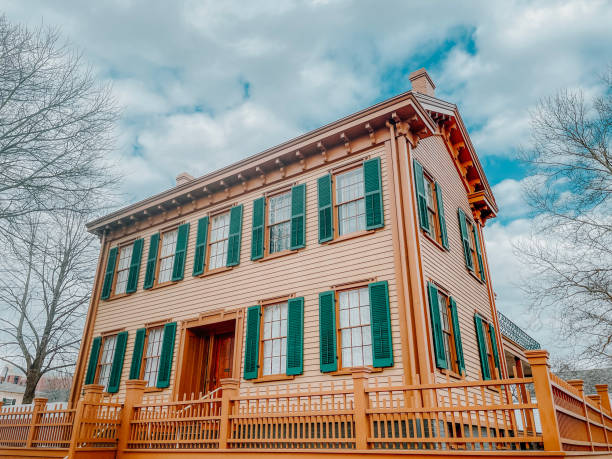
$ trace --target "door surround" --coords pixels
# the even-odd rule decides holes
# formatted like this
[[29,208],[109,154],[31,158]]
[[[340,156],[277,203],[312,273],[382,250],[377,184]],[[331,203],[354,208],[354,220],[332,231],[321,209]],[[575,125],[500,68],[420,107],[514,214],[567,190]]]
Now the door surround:
[[240,374],[243,346],[243,336],[244,308],[230,310],[224,309],[220,309],[200,314],[198,317],[182,321],[180,329],[180,337],[179,348],[177,358],[177,368],[175,381],[172,390],[172,400],[177,401],[181,395],[179,392],[179,383],[184,372],[185,350],[187,331],[192,328],[198,328],[204,326],[208,326],[233,320],[235,321],[235,333],[234,342],[233,365],[232,372],[235,379],[240,381]]

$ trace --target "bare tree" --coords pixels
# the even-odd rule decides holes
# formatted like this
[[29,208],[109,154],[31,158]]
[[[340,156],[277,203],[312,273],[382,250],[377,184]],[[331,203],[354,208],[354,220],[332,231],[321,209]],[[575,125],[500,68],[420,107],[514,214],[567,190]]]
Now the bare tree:
[[0,16],[0,231],[5,233],[23,216],[42,210],[72,209],[93,189],[103,189],[108,192],[109,185],[116,180],[109,172],[105,158],[114,141],[113,127],[118,114],[108,86],[96,83],[90,68],[83,64],[81,56],[61,41],[58,30],[42,27],[31,30],[19,25],[11,25],[4,16]]
[[516,246],[517,252],[529,268],[529,277],[523,285],[535,308],[552,316],[561,327],[565,339],[572,343],[577,356],[588,362],[609,365],[612,361],[612,158],[610,132],[612,125],[612,66],[606,76],[602,78],[602,94],[587,102],[582,92],[565,90],[540,102],[531,119],[532,148],[521,153],[533,176],[524,189],[525,197],[532,209],[534,218],[532,237]]
[[24,403],[31,403],[41,376],[73,366],[79,349],[84,315],[89,298],[95,265],[97,240],[84,231],[85,213],[65,210],[51,214],[38,214],[27,217],[27,225],[21,235],[10,239],[0,276],[0,359],[23,371],[26,376]]

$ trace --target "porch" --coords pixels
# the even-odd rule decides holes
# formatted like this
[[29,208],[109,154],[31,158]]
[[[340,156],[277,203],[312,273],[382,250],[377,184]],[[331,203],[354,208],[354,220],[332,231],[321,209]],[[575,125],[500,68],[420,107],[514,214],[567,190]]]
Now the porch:
[[517,456],[612,455],[612,414],[606,386],[598,386],[598,395],[584,395],[579,381],[564,382],[549,371],[546,351],[528,351],[533,377],[482,381],[449,381],[439,384],[394,386],[386,384],[368,385],[368,368],[355,373],[351,382],[318,386],[292,385],[290,391],[255,390],[240,393],[237,380],[224,379],[220,389],[200,399],[169,402],[153,400],[144,395],[144,381],[129,380],[124,403],[104,399],[101,386],[86,386],[85,395],[75,409],[47,409],[45,399],[37,399],[33,406],[6,407],[0,414],[0,457],[121,457],[138,458],[182,455],[218,457],[271,454],[275,457],[348,454],[370,458],[395,454],[468,457]]

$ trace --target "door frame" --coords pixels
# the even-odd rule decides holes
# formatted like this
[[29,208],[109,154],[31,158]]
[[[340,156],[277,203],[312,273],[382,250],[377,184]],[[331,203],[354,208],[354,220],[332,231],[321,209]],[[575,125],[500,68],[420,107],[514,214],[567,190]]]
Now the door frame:
[[241,359],[243,346],[244,308],[230,310],[220,309],[200,314],[198,317],[186,320],[181,323],[179,348],[177,358],[177,367],[175,380],[172,389],[172,401],[178,401],[181,394],[179,394],[179,383],[184,372],[183,369],[185,358],[186,335],[189,329],[213,324],[233,320],[235,321],[234,336],[234,349],[232,373],[232,377],[240,382]]

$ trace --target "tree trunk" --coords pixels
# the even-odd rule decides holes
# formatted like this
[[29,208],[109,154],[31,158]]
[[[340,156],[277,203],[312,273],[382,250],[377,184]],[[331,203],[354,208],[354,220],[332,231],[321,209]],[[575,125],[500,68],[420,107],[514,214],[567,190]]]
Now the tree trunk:
[[31,404],[35,396],[36,388],[41,376],[39,371],[34,370],[29,370],[26,380],[26,386],[24,395],[22,403],[25,404]]

